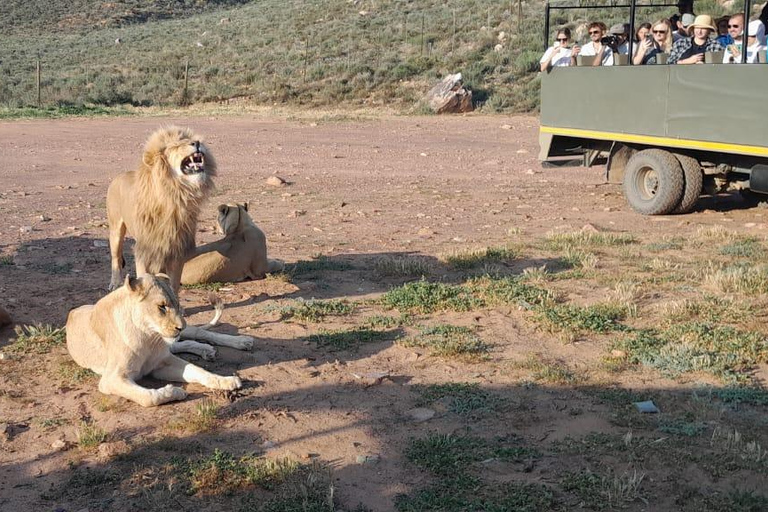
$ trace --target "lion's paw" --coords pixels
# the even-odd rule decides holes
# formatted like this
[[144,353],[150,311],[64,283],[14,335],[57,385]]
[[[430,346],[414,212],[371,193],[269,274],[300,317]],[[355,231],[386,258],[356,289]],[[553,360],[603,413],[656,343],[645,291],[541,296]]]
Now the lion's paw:
[[196,353],[198,355],[207,361],[212,361],[216,359],[217,354],[216,349],[212,346],[208,345],[204,345],[200,344],[202,345]]
[[156,395],[158,400],[158,404],[167,403],[167,402],[183,400],[187,397],[187,392],[182,388],[169,384],[161,388],[156,390]]
[[255,343],[255,338],[248,336],[237,336],[235,340],[233,340],[233,347],[240,350],[252,350]]
[[211,384],[213,384],[212,388],[231,391],[242,387],[242,382],[240,378],[236,376],[229,377],[219,377]]

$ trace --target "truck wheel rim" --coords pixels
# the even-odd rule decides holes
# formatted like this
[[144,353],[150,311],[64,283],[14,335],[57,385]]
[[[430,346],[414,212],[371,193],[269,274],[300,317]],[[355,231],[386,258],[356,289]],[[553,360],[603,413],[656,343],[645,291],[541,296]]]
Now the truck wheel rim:
[[638,176],[637,182],[638,188],[644,200],[650,200],[654,198],[658,191],[659,187],[659,177],[656,171],[649,167],[643,167],[638,173],[637,178]]

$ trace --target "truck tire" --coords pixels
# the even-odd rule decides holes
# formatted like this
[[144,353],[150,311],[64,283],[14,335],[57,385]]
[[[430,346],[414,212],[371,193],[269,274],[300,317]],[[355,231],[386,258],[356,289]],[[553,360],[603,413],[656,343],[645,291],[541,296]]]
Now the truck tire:
[[658,149],[647,149],[638,152],[630,158],[626,167],[623,181],[625,197],[632,208],[643,215],[662,215],[670,213],[680,204],[685,188],[684,174],[679,161],[669,152]]
[[675,154],[675,156],[680,163],[684,176],[684,193],[679,205],[674,209],[673,213],[680,214],[689,213],[693,208],[697,202],[701,194],[703,186],[703,173],[700,164],[696,159],[686,155]]

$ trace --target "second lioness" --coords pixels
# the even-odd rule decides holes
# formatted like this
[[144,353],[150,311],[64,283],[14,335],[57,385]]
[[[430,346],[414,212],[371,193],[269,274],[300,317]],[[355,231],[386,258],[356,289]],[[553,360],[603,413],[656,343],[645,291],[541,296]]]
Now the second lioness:
[[218,223],[225,236],[223,239],[196,248],[194,257],[187,261],[183,268],[181,281],[184,285],[217,282],[236,282],[248,279],[261,279],[267,274],[281,271],[284,267],[283,261],[267,259],[266,236],[254,223],[248,213],[248,204],[229,203],[218,206]]

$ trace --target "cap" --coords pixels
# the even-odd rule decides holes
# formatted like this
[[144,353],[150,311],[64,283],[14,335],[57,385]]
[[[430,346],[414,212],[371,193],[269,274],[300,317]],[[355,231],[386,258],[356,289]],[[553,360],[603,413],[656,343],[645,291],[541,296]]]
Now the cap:
[[686,13],[682,15],[681,21],[683,26],[687,27],[691,25],[695,22],[696,18],[693,14],[687,13]]
[[621,23],[611,26],[609,33],[615,35],[621,35],[627,33],[625,29],[625,25]]

